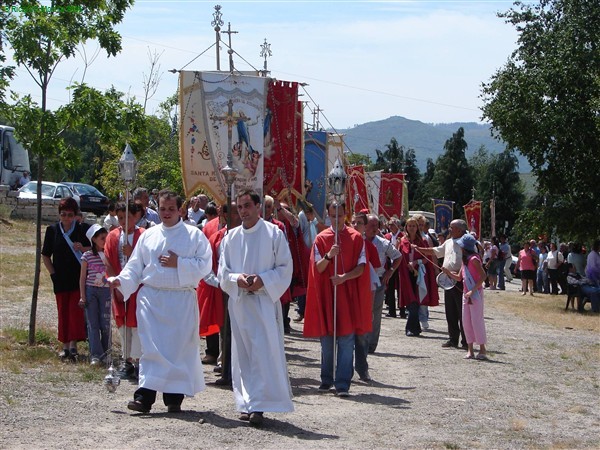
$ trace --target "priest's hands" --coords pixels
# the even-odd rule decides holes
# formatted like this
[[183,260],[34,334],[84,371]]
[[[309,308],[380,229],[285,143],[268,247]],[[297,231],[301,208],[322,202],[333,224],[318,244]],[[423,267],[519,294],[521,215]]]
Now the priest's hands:
[[334,244],[327,253],[328,253],[329,257],[333,259],[333,258],[339,254],[340,250],[340,249],[339,245],[335,244]]
[[237,283],[238,287],[248,290],[249,292],[253,292],[262,288],[264,284],[260,276],[256,275],[241,274],[238,276]]
[[177,268],[177,264],[178,256],[177,254],[170,250],[169,250],[167,255],[161,255],[159,258],[160,265],[164,267]]

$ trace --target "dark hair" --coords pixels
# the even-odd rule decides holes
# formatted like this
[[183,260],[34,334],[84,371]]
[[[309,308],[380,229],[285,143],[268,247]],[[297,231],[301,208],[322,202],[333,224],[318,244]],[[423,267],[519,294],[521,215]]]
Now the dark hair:
[[176,200],[177,208],[179,209],[181,208],[183,204],[183,200],[181,196],[177,195],[175,192],[168,189],[164,189],[159,192],[159,206],[160,204],[160,200],[164,199],[167,200],[175,199]]
[[474,251],[471,251],[465,248],[462,248],[462,261],[465,266],[468,264],[468,260],[471,255],[479,255],[478,251],[476,246]]
[[331,202],[327,202],[326,206],[326,210],[328,211],[330,207],[336,203],[338,204],[338,207],[340,207],[344,208],[344,211],[346,211],[346,203],[344,202],[338,202],[335,201]]
[[135,214],[142,211],[143,207],[140,203],[135,203],[135,201],[130,200],[128,207],[127,209],[127,207],[125,202],[121,202],[116,205],[115,210],[117,213],[120,212],[126,212],[127,210],[128,209],[130,214],[134,215]]
[[76,215],[79,211],[79,207],[77,203],[74,198],[70,197],[69,197],[61,199],[58,206],[58,211],[59,213],[63,211],[71,211]]
[[111,212],[117,211],[116,210],[116,206],[114,202],[110,202],[108,207],[108,211]]
[[359,212],[359,213],[354,214],[354,217],[357,219],[361,218],[362,224],[366,226],[368,220],[367,219],[367,215],[364,213]]
[[593,244],[592,246],[592,250],[598,252],[600,251],[600,239],[596,239]]
[[239,192],[238,192],[236,196],[236,200],[244,196],[249,195],[255,205],[261,204],[261,199],[258,193],[255,191],[251,189],[245,189]]
[[108,231],[103,227],[101,227],[92,237],[92,239],[90,239],[91,244],[91,248],[94,255],[98,255],[98,250],[93,240],[93,238],[101,234],[108,234]]
[[216,206],[213,204],[208,204],[206,208],[205,209],[205,214],[208,215],[216,216],[218,214],[218,210]]

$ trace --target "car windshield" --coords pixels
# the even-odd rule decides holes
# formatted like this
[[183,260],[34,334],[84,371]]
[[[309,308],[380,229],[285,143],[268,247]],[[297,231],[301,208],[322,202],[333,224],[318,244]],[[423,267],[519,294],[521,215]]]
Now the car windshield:
[[72,186],[74,187],[77,192],[81,195],[85,195],[102,196],[102,194],[94,187],[90,185],[84,184],[73,184]]
[[[38,183],[36,182],[29,182],[31,183],[27,183],[22,189],[22,192],[36,194],[37,192],[37,187]],[[51,185],[46,184],[42,184],[42,195],[52,197],[54,196],[55,187]]]

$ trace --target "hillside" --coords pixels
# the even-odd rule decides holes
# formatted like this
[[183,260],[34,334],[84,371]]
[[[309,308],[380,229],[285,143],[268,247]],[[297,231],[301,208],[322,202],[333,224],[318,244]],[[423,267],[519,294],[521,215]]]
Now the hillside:
[[[468,144],[467,158],[472,156],[483,144],[490,153],[498,153],[503,151],[505,147],[504,143],[496,140],[490,134],[490,126],[473,122],[463,123],[429,124],[396,116],[387,119],[358,125],[350,129],[336,130],[345,135],[344,140],[351,152],[369,155],[374,159],[376,155],[375,149],[385,150],[385,145],[390,143],[391,138],[396,138],[399,144],[409,148],[415,148],[418,166],[421,171],[425,170],[427,158],[436,159],[443,151],[444,142],[462,126],[465,131],[465,138]],[[530,172],[530,167],[525,158],[519,155],[519,167],[521,172]]]

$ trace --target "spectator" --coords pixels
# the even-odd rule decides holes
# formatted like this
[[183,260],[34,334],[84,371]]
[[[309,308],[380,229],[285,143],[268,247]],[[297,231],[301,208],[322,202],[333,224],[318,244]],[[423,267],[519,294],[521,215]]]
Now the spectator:
[[[547,262],[548,274],[551,287],[551,295],[557,295],[558,293],[559,271],[564,262],[564,257],[562,253],[558,249],[556,243],[551,243],[549,252],[546,259]],[[564,290],[560,293],[566,294],[566,290]]]

